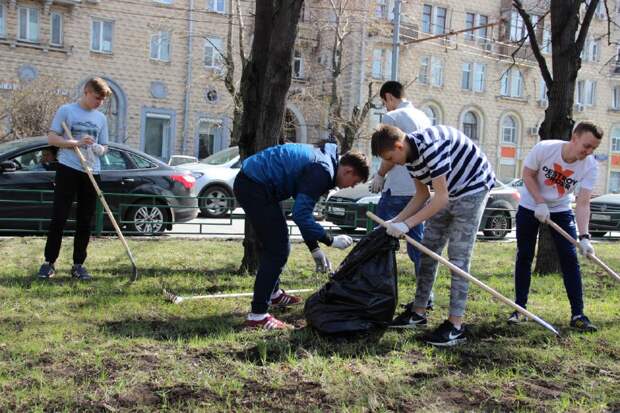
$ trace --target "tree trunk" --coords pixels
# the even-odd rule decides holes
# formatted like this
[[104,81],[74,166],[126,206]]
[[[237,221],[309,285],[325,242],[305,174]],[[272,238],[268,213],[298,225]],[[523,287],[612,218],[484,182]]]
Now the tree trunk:
[[[243,69],[241,84],[243,103],[239,141],[240,156],[242,160],[267,147],[275,145],[283,134],[283,124],[286,100],[292,77],[292,61],[298,23],[302,6],[304,0],[262,0],[256,2],[255,29],[251,55]],[[239,271],[254,274],[258,268],[258,247],[254,232],[246,219],[244,246],[244,256]]]
[[[545,117],[539,131],[542,140],[549,139],[559,139],[569,141],[574,123],[572,116],[576,81],[578,72],[581,66],[580,49],[575,45],[576,34],[579,27],[579,15],[574,11],[579,9],[575,2],[581,3],[577,0],[552,0],[551,5],[552,53],[552,62],[553,82],[548,87],[548,97],[549,105],[545,112]],[[538,248],[534,272],[542,275],[560,272],[559,258],[550,231],[552,230],[546,225],[541,225],[539,231]]]

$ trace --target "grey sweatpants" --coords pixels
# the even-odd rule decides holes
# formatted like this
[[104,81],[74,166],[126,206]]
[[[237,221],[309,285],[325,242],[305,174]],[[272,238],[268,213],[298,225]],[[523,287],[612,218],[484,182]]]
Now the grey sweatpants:
[[[448,257],[449,261],[464,271],[469,272],[470,260],[474,244],[489,191],[485,190],[474,194],[465,196],[454,200],[450,200],[447,206],[432,217],[426,221],[422,244],[440,256],[447,242],[448,244]],[[414,303],[414,307],[426,307],[437,273],[438,261],[423,253],[421,258],[420,271],[417,276],[417,285]],[[467,280],[452,272],[451,280],[450,303],[449,314],[453,316],[463,316],[465,311],[469,284]]]

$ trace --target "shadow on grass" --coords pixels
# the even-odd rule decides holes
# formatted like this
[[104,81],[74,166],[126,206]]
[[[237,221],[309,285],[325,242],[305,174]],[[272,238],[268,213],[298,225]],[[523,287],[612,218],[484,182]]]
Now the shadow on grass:
[[188,340],[197,337],[203,337],[222,336],[239,329],[239,316],[234,314],[222,314],[208,317],[192,319],[183,318],[153,319],[129,319],[106,322],[100,325],[101,330],[106,334],[117,337],[124,338],[146,338],[165,341]]

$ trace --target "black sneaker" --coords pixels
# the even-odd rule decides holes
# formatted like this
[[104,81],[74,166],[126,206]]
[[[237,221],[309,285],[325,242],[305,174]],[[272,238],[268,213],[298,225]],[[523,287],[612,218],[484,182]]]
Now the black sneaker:
[[75,278],[82,281],[89,281],[93,278],[92,277],[84,266],[80,264],[74,264],[71,269],[71,275]]
[[426,316],[419,315],[414,310],[413,312],[411,304],[409,304],[404,306],[405,310],[399,315],[395,318],[389,326],[389,328],[402,329],[406,329],[423,328],[427,326],[427,320]]
[[585,332],[597,332],[597,327],[593,324],[590,321],[585,315],[578,315],[580,316],[575,316],[571,319],[570,326],[580,331]]
[[514,311],[506,321],[510,324],[519,324],[528,321],[528,317],[524,316],[520,313],[518,311]]
[[55,269],[53,263],[46,263],[42,264],[38,272],[38,277],[41,279],[47,279],[53,277],[55,274]]
[[426,310],[428,311],[432,311],[434,308],[434,303],[432,299],[429,299],[428,304],[427,302]]
[[445,320],[432,334],[431,337],[427,341],[427,343],[432,345],[439,346],[452,346],[457,345],[466,341],[465,332],[465,327],[463,326],[459,329],[455,328],[453,324],[449,320]]

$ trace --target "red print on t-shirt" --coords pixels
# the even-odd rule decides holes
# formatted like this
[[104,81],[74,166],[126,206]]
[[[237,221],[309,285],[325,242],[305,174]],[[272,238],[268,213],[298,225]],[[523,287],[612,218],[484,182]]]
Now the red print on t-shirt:
[[556,186],[557,191],[560,196],[564,195],[566,191],[570,189],[572,185],[576,184],[575,180],[568,178],[575,173],[574,171],[567,169],[563,169],[561,165],[554,163],[553,170],[547,167],[543,167],[543,171],[545,172],[545,179],[544,184],[548,186]]

